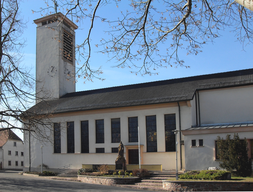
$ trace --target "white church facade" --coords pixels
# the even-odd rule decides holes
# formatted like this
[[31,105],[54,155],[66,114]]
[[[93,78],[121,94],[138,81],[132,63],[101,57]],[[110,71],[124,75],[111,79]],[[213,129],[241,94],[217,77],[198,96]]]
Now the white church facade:
[[[51,129],[47,129],[45,133],[51,140],[51,142],[41,142],[31,135],[29,144],[29,132],[25,133],[24,138],[26,155],[30,150],[30,155],[25,156],[24,170],[28,170],[29,166],[34,170],[39,169],[42,159],[41,146],[43,146],[43,163],[50,169],[56,170],[77,169],[87,166],[107,164],[113,167],[117,156],[117,148],[121,140],[124,145],[126,162],[129,169],[138,168],[138,164],[150,170],[176,170],[176,150],[178,154],[178,168],[184,170],[198,170],[210,167],[219,167],[219,161],[216,157],[215,142],[218,136],[224,137],[228,134],[238,133],[241,138],[246,138],[248,142],[249,156],[253,158],[253,69],[175,79],[139,84],[115,87],[79,92],[75,92],[75,54],[74,50],[76,25],[59,13],[34,20],[37,25],[36,91],[38,99],[36,105],[27,111],[32,114],[41,115],[50,114],[50,125]],[[178,133],[174,134],[175,129]]]

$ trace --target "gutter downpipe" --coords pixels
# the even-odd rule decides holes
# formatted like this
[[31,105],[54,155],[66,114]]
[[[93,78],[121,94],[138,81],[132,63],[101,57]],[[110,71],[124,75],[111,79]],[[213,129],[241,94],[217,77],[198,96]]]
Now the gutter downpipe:
[[181,131],[181,110],[179,102],[177,102],[178,106],[179,120],[179,138],[180,152],[180,170],[182,170],[182,152],[181,137],[182,137],[181,134],[182,134]]

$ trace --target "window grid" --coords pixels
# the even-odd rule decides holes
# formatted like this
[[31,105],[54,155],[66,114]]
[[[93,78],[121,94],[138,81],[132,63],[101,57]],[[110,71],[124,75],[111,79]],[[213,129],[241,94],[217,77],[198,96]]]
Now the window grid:
[[81,153],[89,153],[89,126],[88,121],[81,121]]
[[194,147],[196,146],[196,140],[191,140],[191,146]]
[[129,117],[128,120],[128,132],[129,142],[138,142],[138,117]]
[[74,132],[74,122],[67,122],[67,153],[74,153],[75,151],[75,147]]
[[203,139],[199,139],[199,146],[203,146]]
[[96,143],[104,143],[104,121],[103,119],[101,120],[96,120]]
[[121,138],[120,137],[120,118],[114,118],[116,119],[111,119],[111,142],[114,143],[119,143]]
[[18,156],[18,151],[15,151],[15,156]]
[[96,148],[96,153],[104,153],[104,148]]
[[61,153],[61,136],[60,123],[54,123],[54,153]]
[[113,154],[114,153],[118,153],[118,148],[111,148]]
[[172,152],[176,150],[175,147],[175,135],[173,131],[174,130],[176,129],[176,123],[175,114],[167,114],[164,116],[165,122],[165,138],[166,148],[166,152]]
[[146,129],[147,145],[147,152],[157,152],[157,138],[156,121],[156,117],[155,115],[153,116],[146,116]]

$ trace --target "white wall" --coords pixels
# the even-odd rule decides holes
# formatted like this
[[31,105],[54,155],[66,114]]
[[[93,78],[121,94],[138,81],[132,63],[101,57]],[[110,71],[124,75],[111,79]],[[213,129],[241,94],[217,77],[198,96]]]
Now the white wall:
[[[90,113],[86,112],[80,113],[78,115],[70,116],[65,116],[54,118],[53,117],[52,122],[61,122],[61,154],[53,154],[53,147],[52,143],[43,144],[43,163],[52,168],[64,169],[67,168],[76,169],[81,168],[81,164],[114,164],[117,154],[111,152],[111,147],[118,147],[119,143],[111,143],[111,118],[120,118],[121,128],[121,139],[124,145],[132,144],[128,142],[128,117],[133,117],[138,116],[138,120],[140,129],[140,142],[144,145],[143,152],[143,164],[162,164],[163,169],[168,170],[175,169],[175,152],[165,152],[165,145],[164,114],[176,114],[176,128],[179,129],[179,123],[178,108],[176,104],[174,107],[168,106],[169,107],[132,110],[122,110],[111,112]],[[157,152],[146,152],[146,126],[145,117],[151,115],[156,115],[157,127]],[[80,131],[80,122],[85,120],[89,120],[89,154],[81,154]],[[75,134],[75,154],[67,154],[66,122],[74,120]],[[32,168],[38,168],[41,163],[41,148],[40,150],[41,143],[37,140],[32,140],[31,154],[32,154]],[[105,142],[102,144],[95,143],[95,120],[104,118],[104,138]],[[191,118],[189,114],[192,110],[184,104],[181,108],[182,117],[182,128],[189,128],[191,124]],[[105,148],[105,154],[96,154],[95,150],[100,147]],[[28,134],[25,134],[26,151],[28,151]],[[27,169],[29,165],[28,156],[25,156],[25,166]],[[53,138],[53,133],[51,130],[50,134]]]
[[[205,170],[209,168],[207,167],[219,167],[219,161],[215,159],[215,139],[216,141],[218,136],[225,139],[228,133],[220,133],[222,134],[213,134],[193,135],[189,135],[185,137],[185,156],[187,157],[185,161],[185,166],[186,170]],[[247,139],[252,139],[253,137],[253,133],[251,132],[244,132],[242,133],[238,133],[240,139],[249,138]],[[204,146],[202,147],[198,147],[198,141],[199,139],[203,139]],[[192,147],[191,144],[191,140],[194,140],[192,139],[196,140],[196,143],[197,147]],[[231,136],[232,139],[234,134],[234,133],[229,133]]]
[[[23,166],[21,166],[21,161],[25,162],[24,161],[24,156],[21,156],[21,152],[24,152],[24,145],[22,141],[12,140],[9,139],[2,148],[3,152],[3,157],[2,155],[3,161],[3,169],[23,169]],[[8,165],[8,161],[11,161],[11,166]],[[18,166],[16,166],[15,162],[18,161]],[[8,151],[11,151],[11,155],[8,154]],[[16,146],[14,146],[14,142],[16,142]],[[16,155],[16,150],[18,153],[17,157]]]
[[233,123],[239,122],[243,122],[252,121],[253,111],[253,102],[252,98],[253,92],[253,87],[252,85],[246,86],[230,88],[217,89],[201,91],[199,92],[200,98],[200,103],[201,121],[202,125],[205,124]]

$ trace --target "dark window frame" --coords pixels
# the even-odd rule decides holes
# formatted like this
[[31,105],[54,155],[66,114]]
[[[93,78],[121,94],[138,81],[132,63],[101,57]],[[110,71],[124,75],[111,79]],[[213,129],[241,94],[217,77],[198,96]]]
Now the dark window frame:
[[118,148],[116,147],[112,147],[111,149],[111,153],[118,153]]
[[24,152],[21,152],[21,156],[24,156]]
[[174,114],[165,114],[164,116],[165,132],[165,151],[168,152],[175,152],[176,150],[175,139],[176,136],[173,131],[176,130],[176,115]]
[[8,164],[8,166],[11,166],[11,161],[9,159]]
[[18,156],[18,151],[15,151],[15,156]]
[[104,119],[98,119],[98,121],[97,119],[95,123],[96,129],[96,133],[95,135],[96,139],[96,143],[104,143]]
[[24,166],[24,162],[22,160],[21,162],[21,166]]
[[196,139],[192,139],[191,142],[191,147],[196,147],[197,146],[196,143]]
[[120,143],[121,139],[121,134],[120,134],[121,132],[120,127],[121,129],[120,118],[114,118],[112,119],[111,120],[111,143]]
[[54,128],[54,153],[61,153],[61,130],[60,123],[55,123],[53,124]]
[[128,117],[128,141],[131,142],[138,142],[138,117]]
[[17,143],[15,141],[14,144],[15,148],[17,145]]
[[15,161],[15,166],[18,166],[18,161]]
[[71,122],[67,122],[67,153],[75,153],[75,138],[74,123],[72,120]]
[[203,139],[199,139],[199,147],[203,147],[204,146]]
[[96,153],[105,153],[105,148],[96,148]]
[[157,152],[157,124],[156,115],[151,115],[153,116],[146,116],[146,136],[147,148],[147,152]]
[[11,155],[11,150],[8,150],[8,155]]
[[89,121],[87,120],[85,121],[81,121],[81,153],[89,153]]

